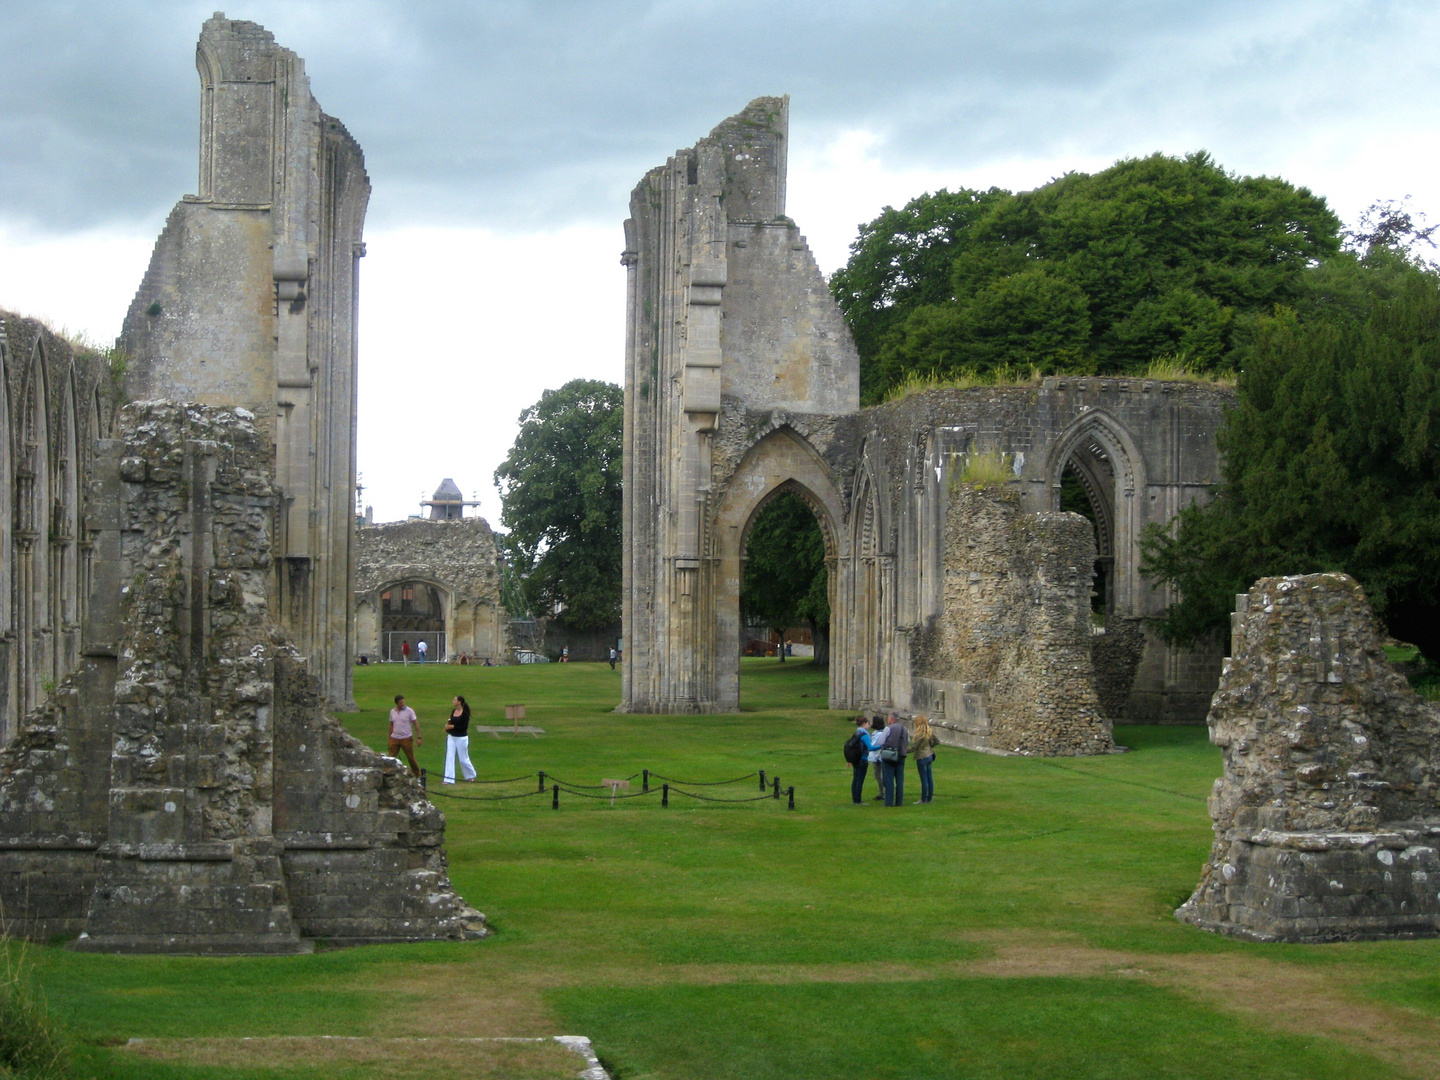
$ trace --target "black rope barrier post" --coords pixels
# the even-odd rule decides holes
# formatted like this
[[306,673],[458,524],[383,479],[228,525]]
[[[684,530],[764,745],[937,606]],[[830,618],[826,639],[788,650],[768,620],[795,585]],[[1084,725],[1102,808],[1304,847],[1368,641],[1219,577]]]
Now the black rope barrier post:
[[419,778],[423,790],[428,791],[428,777],[426,768],[421,768]]
[[538,773],[539,783],[538,792],[543,793],[545,789],[545,779],[546,775],[543,770]]
[[778,776],[773,778],[773,793],[772,798],[778,800],[780,796],[780,779]]
[[668,808],[669,804],[668,798],[669,796],[669,783],[662,784],[662,808]]
[[560,790],[558,784],[552,785],[552,809],[559,810],[559,798]]
[[759,789],[762,793],[766,791],[767,785],[765,770],[761,769],[759,772]]
[[649,770],[645,768],[642,772],[642,793],[649,793]]
[[795,810],[795,789],[793,785],[788,788],[788,810]]

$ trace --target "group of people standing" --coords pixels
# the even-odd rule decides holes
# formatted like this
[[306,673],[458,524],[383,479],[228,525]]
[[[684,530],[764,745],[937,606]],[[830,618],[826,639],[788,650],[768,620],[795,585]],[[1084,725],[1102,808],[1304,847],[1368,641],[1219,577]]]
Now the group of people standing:
[[[447,738],[443,783],[454,784],[457,761],[465,782],[474,782],[477,774],[468,754],[469,730],[471,711],[465,697],[457,695],[452,700],[452,711],[444,724]],[[391,712],[388,745],[389,755],[398,759],[403,751],[412,775],[418,777],[420,771],[413,749],[422,742],[419,719],[413,709],[406,705],[404,696],[396,694]]]
[[876,801],[883,800],[885,806],[904,805],[905,759],[914,756],[921,786],[919,805],[933,801],[933,764],[938,741],[925,716],[916,716],[913,721],[913,735],[892,712],[885,718],[856,717],[856,731],[846,743],[846,758],[852,766],[852,803],[863,804],[865,775],[873,768],[877,785]]

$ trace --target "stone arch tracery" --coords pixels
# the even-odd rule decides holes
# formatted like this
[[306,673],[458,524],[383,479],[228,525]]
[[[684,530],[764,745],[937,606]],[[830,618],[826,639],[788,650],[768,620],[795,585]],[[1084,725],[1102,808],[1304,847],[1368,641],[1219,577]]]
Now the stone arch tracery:
[[50,593],[50,569],[49,546],[52,520],[51,447],[44,345],[37,339],[22,386],[15,479],[16,530],[15,587],[15,627],[18,650],[16,716],[22,716],[40,702],[43,684],[54,679]]
[[1129,432],[1113,417],[1099,409],[1085,412],[1062,431],[1047,454],[1044,476],[1052,510],[1059,510],[1063,473],[1069,467],[1080,481],[1095,512],[1097,528],[1097,564],[1104,581],[1106,615],[1117,612],[1133,615],[1139,588],[1139,542],[1140,516],[1135,497],[1146,489],[1143,458]]
[[79,550],[80,536],[80,487],[81,461],[76,398],[76,376],[72,365],[63,390],[59,418],[60,427],[53,469],[53,500],[49,533],[51,593],[49,622],[53,629],[53,678],[58,681],[78,664],[81,610]]

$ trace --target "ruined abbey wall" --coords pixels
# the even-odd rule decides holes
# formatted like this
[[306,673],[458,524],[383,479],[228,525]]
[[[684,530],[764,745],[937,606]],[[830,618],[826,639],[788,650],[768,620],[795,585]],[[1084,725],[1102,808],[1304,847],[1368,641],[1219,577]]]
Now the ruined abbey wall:
[[1105,614],[1090,643],[1090,666],[1072,704],[1078,709],[1102,708],[1108,721],[1200,722],[1219,674],[1220,647],[1175,650],[1147,632],[1143,619],[1162,610],[1171,596],[1141,579],[1140,536],[1207,494],[1220,477],[1214,437],[1234,392],[1222,387],[1131,378],[1048,378],[1034,385],[933,391],[862,411],[858,405],[858,357],[843,318],[794,223],[784,216],[787,100],[762,97],[644,178],[632,195],[623,260],[629,271],[625,423],[624,600],[625,666],[621,709],[640,712],[729,712],[739,707],[739,595],[747,530],[759,510],[780,491],[792,491],[811,505],[825,535],[831,592],[831,707],[945,713],[994,689],[937,697],[927,685],[936,659],[915,650],[945,612],[945,572],[960,559],[947,519],[952,487],[972,455],[1004,455],[1020,510],[1041,516],[1058,510],[1066,470],[1078,477],[1096,519],[1092,572]]
[[0,898],[9,920],[34,937],[80,934],[75,947],[105,951],[290,952],[306,949],[308,936],[350,942],[471,937],[483,930],[482,918],[455,895],[446,875],[441,814],[397,762],[368,750],[328,716],[316,681],[269,611],[276,503],[269,437],[245,410],[151,401],[126,407],[115,439],[99,443],[88,520],[99,553],[82,665],[0,754]]
[[356,539],[356,649],[372,659],[382,656],[387,594],[407,583],[425,583],[437,589],[443,606],[447,656],[453,659],[461,654],[498,663],[510,662],[509,620],[501,596],[501,578],[495,534],[483,518],[450,520],[418,519],[360,527]]
[[94,546],[81,510],[96,439],[109,431],[118,391],[107,358],[94,350],[78,349],[36,321],[0,311],[0,746],[18,731],[20,718],[46,700],[48,690],[80,665],[82,625],[86,617]]
[[1224,770],[1209,799],[1215,839],[1196,892],[1175,914],[1194,925],[1248,939],[1314,942],[1382,937],[1436,936],[1440,925],[1440,708],[1421,700],[1384,654],[1382,632],[1358,584],[1345,574],[1260,579],[1236,604],[1231,654],[1209,715],[1210,739],[1223,750]]
[[125,387],[131,400],[168,399],[247,408],[271,441],[280,501],[271,585],[275,612],[310,661],[328,700],[341,707],[351,704],[353,596],[351,569],[354,522],[357,267],[370,188],[360,148],[339,121],[323,112],[312,95],[302,60],[260,26],[218,14],[205,22],[197,49],[201,113],[198,193],[184,197],[171,213],[125,319],[119,343],[129,359]]
[[1090,591],[1095,544],[1090,523],[1073,513],[1025,513],[1017,492],[956,484],[945,517],[942,601],[939,613],[917,632],[913,652],[912,707],[932,718],[933,728],[944,743],[1013,754],[1102,754],[1112,749],[1111,724],[1100,708],[1091,677]]

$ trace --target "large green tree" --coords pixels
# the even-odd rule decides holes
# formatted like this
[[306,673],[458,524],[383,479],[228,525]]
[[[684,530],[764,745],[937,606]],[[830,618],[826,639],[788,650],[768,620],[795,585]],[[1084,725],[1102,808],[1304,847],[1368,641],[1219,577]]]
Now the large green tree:
[[1167,610],[1160,628],[1170,640],[1188,642],[1226,629],[1234,597],[1261,576],[1339,570],[1357,577],[1393,635],[1415,643],[1431,660],[1440,660],[1440,276],[1394,247],[1374,244],[1365,255],[1342,253],[1314,272],[1295,305],[1260,319],[1239,382],[1237,403],[1218,436],[1224,456],[1223,481],[1210,504],[1182,511],[1172,531],[1152,530],[1145,541],[1145,571],[1176,586],[1182,598]]
[[1158,155],[1121,161],[1097,174],[1069,173],[1032,192],[939,192],[912,200],[901,212],[890,208],[859,231],[848,265],[834,275],[831,286],[853,331],[861,356],[862,396],[874,402],[910,377],[942,378],[1009,367],[1038,367],[1047,372],[1137,373],[1160,357],[1175,357],[1198,371],[1234,367],[1258,320],[1279,305],[1295,303],[1310,267],[1340,250],[1340,223],[1322,198],[1280,179],[1230,175],[1202,152],[1179,158]]
[[557,390],[549,390],[520,416],[520,431],[509,454],[494,475],[502,500],[502,522],[509,531],[505,544],[511,559],[523,575],[523,590],[532,610],[545,613],[560,612],[567,625],[582,629],[598,629],[613,624],[620,616],[622,529],[622,446],[623,392],[619,386],[599,380],[573,380]]
[[828,665],[828,633],[830,617],[824,537],[813,510],[798,495],[785,490],[763,507],[751,526],[746,543],[746,562],[741,594],[742,615],[747,624],[761,623],[780,633],[804,621],[810,625],[815,646],[815,664]]

